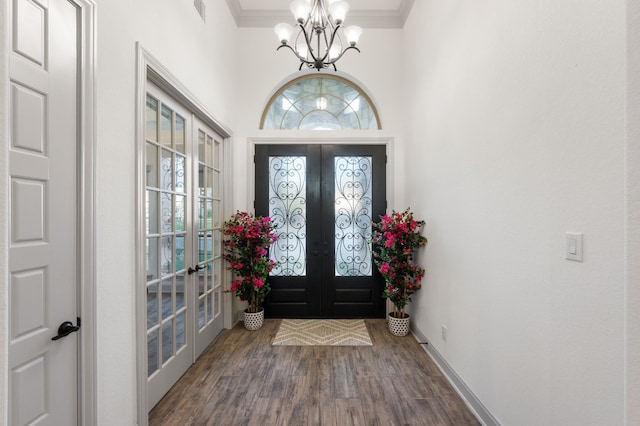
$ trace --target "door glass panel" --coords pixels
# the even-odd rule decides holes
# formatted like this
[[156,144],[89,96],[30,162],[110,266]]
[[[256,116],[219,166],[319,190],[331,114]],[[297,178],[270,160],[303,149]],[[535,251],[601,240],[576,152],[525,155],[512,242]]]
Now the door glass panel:
[[146,210],[145,214],[146,218],[146,227],[147,235],[152,234],[159,234],[158,225],[158,191],[146,191]]
[[201,130],[199,130],[198,135],[198,154],[200,161],[204,161],[205,157],[205,142],[206,138],[205,133]]
[[159,252],[158,248],[159,238],[149,237],[151,238],[147,238],[146,245],[146,263],[147,279],[148,281],[153,280],[158,278],[159,270]]
[[206,241],[204,232],[201,232],[197,235],[199,235],[198,242],[198,261],[201,262],[206,258],[206,253],[205,249]]
[[270,248],[270,258],[279,263],[277,267],[273,269],[270,275],[275,276],[306,276],[306,157],[298,156],[269,156],[269,215],[272,219],[279,239]]
[[372,262],[370,242],[372,229],[372,190],[371,186],[372,178],[372,157],[335,157],[335,276],[372,276]]
[[148,376],[151,376],[154,372],[158,370],[159,366],[159,350],[158,327],[148,333],[147,338],[148,367]]
[[220,227],[221,214],[220,213],[220,201],[215,201],[214,200],[212,209],[213,217],[213,226],[216,227]]
[[214,196],[214,176],[213,169],[208,167],[206,167],[206,194],[209,198]]
[[175,147],[177,151],[183,154],[185,153],[185,137],[186,139],[185,119],[176,113],[175,118]]
[[211,200],[207,200],[206,203],[206,227],[208,228],[212,228],[213,226],[213,201]]
[[158,165],[158,147],[151,143],[147,143],[146,150],[146,186],[151,187],[158,187],[158,174],[159,170]]
[[206,175],[205,170],[205,166],[201,164],[199,166],[198,172],[198,176],[199,194],[202,196],[206,195],[205,192],[205,179]]
[[172,155],[171,151],[162,148],[161,159],[160,184],[160,188],[164,190],[171,191],[173,190],[173,166]]
[[175,223],[175,232],[184,232],[186,228],[185,227],[185,196],[176,196],[175,199],[176,200],[175,207],[175,213],[174,211],[175,217],[174,216]]
[[214,140],[214,160],[213,164],[215,168],[219,170],[221,165],[220,162],[220,150],[221,152],[220,142],[216,140],[215,142]]
[[214,315],[217,316],[220,314],[220,294],[221,294],[220,290],[215,290],[214,295]]
[[185,157],[179,154],[176,154],[175,167],[175,176],[174,180],[175,182],[175,192],[185,192]]
[[158,101],[154,98],[148,95],[147,94],[146,107],[146,139],[150,141],[157,141],[157,134],[158,112]]
[[186,316],[184,311],[176,316],[176,352],[185,345],[185,330],[186,322],[185,324]]
[[185,275],[181,274],[176,277],[176,310],[177,312],[181,310],[185,307]]
[[185,235],[176,235],[176,244],[175,253],[176,257],[175,261],[176,265],[175,271],[177,272],[181,271],[185,269]]
[[214,248],[213,256],[217,258],[218,257],[220,257],[221,253],[222,244],[221,243],[221,233],[219,230],[215,230],[213,236],[213,250]]
[[162,309],[162,319],[170,318],[173,314],[173,302],[172,297],[173,293],[172,290],[172,279],[170,278],[162,281],[161,288],[161,293],[162,303],[161,301]]
[[216,259],[214,262],[213,283],[213,287],[216,288],[220,288],[221,284],[221,276],[220,272],[221,268],[221,259]]
[[147,330],[158,324],[159,316],[159,300],[158,295],[159,291],[158,288],[159,284],[157,282],[147,286]]
[[172,147],[172,110],[166,106],[162,105],[161,113],[160,126],[160,138],[159,142],[163,145],[168,147]]
[[208,135],[207,134],[206,141],[206,161],[205,159],[206,164],[213,167],[213,138]]
[[200,329],[204,327],[205,325],[205,317],[204,313],[205,311],[204,304],[205,300],[202,298],[200,299],[199,300],[198,319],[199,323],[199,327]]
[[162,329],[162,364],[166,363],[170,359],[174,352],[173,347],[173,320],[169,320],[163,324]]
[[173,232],[173,211],[172,194],[168,193],[161,193],[161,220],[162,218],[161,227],[161,231],[165,234]]

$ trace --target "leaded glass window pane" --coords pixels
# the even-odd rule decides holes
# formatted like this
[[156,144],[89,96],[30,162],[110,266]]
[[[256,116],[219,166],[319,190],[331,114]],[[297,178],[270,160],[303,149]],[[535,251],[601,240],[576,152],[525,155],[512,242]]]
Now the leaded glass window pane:
[[271,276],[306,276],[306,270],[306,157],[296,156],[269,156],[269,215],[272,219],[278,234],[278,240],[270,248],[270,258],[279,263],[278,267],[271,272]]
[[372,230],[372,187],[372,157],[336,156],[335,160],[335,276],[372,276],[372,262],[370,241]]
[[289,83],[271,101],[265,111],[261,128],[266,129],[334,130],[351,129],[357,130],[370,129],[380,129],[379,121],[374,106],[366,94],[354,84],[342,78],[330,76],[315,77],[305,76]]

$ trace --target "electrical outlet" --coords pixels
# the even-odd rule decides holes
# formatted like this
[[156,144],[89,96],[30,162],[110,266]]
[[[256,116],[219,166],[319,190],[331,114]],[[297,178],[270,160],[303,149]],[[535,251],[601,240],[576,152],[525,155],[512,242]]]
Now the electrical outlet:
[[442,338],[445,342],[447,339],[447,328],[443,323],[441,326],[441,332]]

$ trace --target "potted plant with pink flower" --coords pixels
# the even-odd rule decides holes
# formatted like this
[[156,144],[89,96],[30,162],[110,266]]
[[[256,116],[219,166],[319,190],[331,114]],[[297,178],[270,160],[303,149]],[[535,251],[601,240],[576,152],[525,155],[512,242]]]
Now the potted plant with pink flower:
[[230,219],[225,222],[223,227],[224,239],[224,257],[228,264],[227,268],[233,272],[234,276],[229,292],[234,293],[240,300],[248,302],[248,307],[245,311],[245,327],[254,331],[262,326],[264,318],[264,310],[260,305],[264,302],[266,295],[271,291],[267,279],[268,275],[276,265],[275,261],[271,260],[268,255],[270,245],[277,240],[277,235],[274,231],[274,226],[270,217],[255,216],[249,213],[237,211]]
[[372,235],[372,244],[373,260],[385,281],[383,296],[391,301],[394,307],[388,318],[390,331],[396,335],[406,335],[409,331],[409,316],[406,312],[406,305],[411,299],[411,295],[421,288],[421,283],[425,270],[413,261],[414,252],[427,244],[427,238],[420,234],[426,222],[419,220],[415,220],[411,211],[408,209],[403,212],[394,211],[389,215],[381,216],[380,221],[373,224]]

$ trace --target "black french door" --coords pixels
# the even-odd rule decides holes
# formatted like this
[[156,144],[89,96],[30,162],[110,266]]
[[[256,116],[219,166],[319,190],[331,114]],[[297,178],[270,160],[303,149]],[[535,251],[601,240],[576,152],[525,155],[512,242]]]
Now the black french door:
[[372,261],[370,246],[371,222],[379,219],[386,211],[386,160],[385,147],[377,145],[314,145],[256,145],[255,165],[256,191],[255,209],[257,215],[272,216],[280,239],[272,246],[270,256],[280,264],[270,275],[269,280],[272,290],[264,304],[266,316],[272,318],[384,318],[385,304],[382,298],[383,280]]

